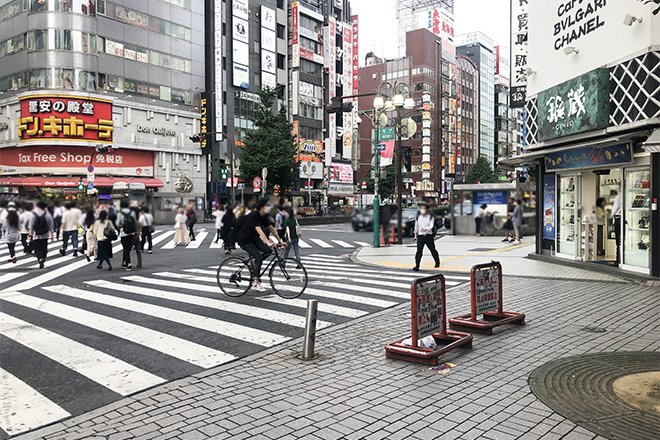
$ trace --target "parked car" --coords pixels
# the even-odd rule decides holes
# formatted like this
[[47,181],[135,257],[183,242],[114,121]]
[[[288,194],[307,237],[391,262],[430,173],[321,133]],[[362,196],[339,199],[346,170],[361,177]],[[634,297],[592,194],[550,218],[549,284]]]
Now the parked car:
[[[414,237],[414,228],[417,215],[418,211],[416,208],[405,208],[402,212],[402,217],[403,235],[409,237]],[[398,221],[396,213],[393,213],[390,220],[390,225],[394,227],[395,234],[398,234],[398,229],[397,225]],[[388,233],[391,231],[387,231]]]
[[352,227],[354,231],[358,231],[362,229],[367,229],[365,230],[373,229],[373,210],[355,210],[352,221]]

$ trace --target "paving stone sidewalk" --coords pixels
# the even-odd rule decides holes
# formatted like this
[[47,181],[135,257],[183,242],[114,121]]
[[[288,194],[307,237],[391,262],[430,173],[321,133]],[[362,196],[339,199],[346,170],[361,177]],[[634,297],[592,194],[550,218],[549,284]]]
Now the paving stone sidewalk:
[[[526,325],[498,327],[492,336],[475,335],[472,349],[460,348],[441,357],[440,361],[457,364],[443,376],[424,366],[385,358],[383,345],[410,335],[409,306],[405,304],[318,332],[315,360],[303,361],[297,358],[303,348],[301,340],[291,341],[265,351],[135,395],[97,410],[15,438],[22,440],[35,439],[136,439],[323,439],[530,439],[604,439],[553,412],[533,396],[527,382],[529,374],[540,365],[563,356],[616,351],[660,351],[659,327],[660,289],[629,282],[559,279],[552,282],[531,277],[504,276],[504,309],[527,313]],[[468,286],[460,286],[447,291],[448,317],[469,312]],[[606,333],[590,333],[582,330],[589,325],[607,329]]]

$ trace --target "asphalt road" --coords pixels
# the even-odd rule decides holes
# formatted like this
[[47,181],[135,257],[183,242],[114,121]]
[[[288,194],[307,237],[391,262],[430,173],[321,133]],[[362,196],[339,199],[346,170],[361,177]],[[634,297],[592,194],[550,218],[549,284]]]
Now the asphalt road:
[[[282,342],[302,336],[307,298],[319,300],[318,329],[334,325],[408,301],[413,273],[404,271],[383,273],[382,269],[355,264],[348,258],[357,248],[372,243],[372,233],[368,231],[354,232],[349,224],[304,226],[300,254],[309,276],[309,286],[302,296],[293,300],[282,299],[271,291],[260,293],[251,290],[239,299],[225,296],[216,285],[215,270],[225,257],[221,246],[213,243],[215,232],[210,224],[197,225],[197,240],[187,247],[172,245],[173,230],[160,228],[154,236],[154,254],[143,254],[143,268],[128,272],[120,268],[121,258],[119,242],[115,242],[114,271],[98,270],[83,257],[59,256],[60,243],[51,244],[45,270],[39,270],[36,260],[19,252],[18,264],[0,263],[0,400],[0,438],[28,431],[64,418],[86,412],[147,388],[186,376],[255,353]],[[448,286],[468,282],[468,276],[447,277]],[[0,250],[0,261],[7,261],[7,249]]]

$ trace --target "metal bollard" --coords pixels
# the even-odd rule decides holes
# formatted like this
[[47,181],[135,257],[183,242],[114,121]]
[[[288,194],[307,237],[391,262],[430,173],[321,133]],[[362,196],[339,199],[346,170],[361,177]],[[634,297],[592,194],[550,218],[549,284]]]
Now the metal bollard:
[[306,322],[303,345],[303,350],[302,359],[306,360],[314,358],[314,351],[316,328],[318,301],[316,300],[307,300]]

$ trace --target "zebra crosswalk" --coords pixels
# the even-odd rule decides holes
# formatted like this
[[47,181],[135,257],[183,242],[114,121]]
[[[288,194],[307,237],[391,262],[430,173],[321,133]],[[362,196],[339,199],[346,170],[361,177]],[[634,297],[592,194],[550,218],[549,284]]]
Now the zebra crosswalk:
[[[312,253],[302,258],[309,275],[308,287],[300,298],[284,299],[271,292],[261,293],[250,291],[242,297],[234,298],[223,295],[216,283],[216,267],[170,269],[145,275],[127,274],[109,281],[97,278],[71,283],[62,278],[33,286],[19,282],[11,289],[0,290],[0,394],[4,402],[0,407],[0,435],[15,435],[93,409],[144,389],[220,365],[301,336],[304,328],[307,299],[319,300],[317,328],[325,328],[409,301],[411,283],[416,274],[395,270],[390,271],[357,265],[345,258]],[[446,276],[447,287],[469,282],[468,275]],[[0,274],[0,283],[14,280],[15,273]],[[160,234],[161,242],[167,240],[167,234]]]

